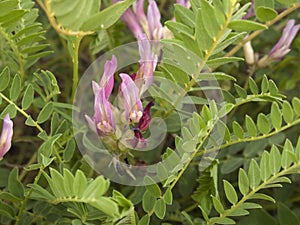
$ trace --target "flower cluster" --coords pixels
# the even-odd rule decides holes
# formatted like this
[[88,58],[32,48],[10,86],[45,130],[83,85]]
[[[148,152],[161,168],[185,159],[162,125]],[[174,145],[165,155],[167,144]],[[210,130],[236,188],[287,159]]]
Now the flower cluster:
[[271,50],[268,55],[264,56],[263,58],[259,60],[258,65],[260,67],[264,67],[268,65],[272,62],[280,61],[290,50],[290,47],[300,28],[300,24],[296,25],[295,24],[295,20],[289,20],[287,24],[284,29],[281,37],[274,47]]
[[[161,15],[158,8],[157,3],[153,0],[148,0],[149,4],[147,10],[147,15],[145,14],[144,7],[144,0],[137,0],[133,5],[132,9],[127,9],[125,13],[123,14],[121,18],[135,36],[137,38],[143,33],[147,34],[148,39],[156,41],[160,40],[164,38],[167,38],[171,36],[171,32],[167,28],[162,25],[160,21],[161,19]],[[176,0],[177,3],[189,9],[190,5],[189,0]],[[115,0],[115,2],[117,1],[119,0]]]
[[8,152],[11,146],[12,137],[13,135],[13,123],[10,118],[8,113],[3,120],[2,132],[0,138],[0,159],[2,159],[4,155]]
[[[94,95],[94,115],[91,119],[87,114],[86,118],[90,127],[97,132],[100,137],[114,137],[118,139],[123,137],[118,137],[117,133],[124,133],[123,130],[129,128],[133,134],[133,139],[130,140],[131,147],[142,146],[147,144],[142,134],[142,132],[148,129],[151,120],[150,109],[155,104],[151,101],[143,108],[141,97],[143,93],[147,90],[152,83],[154,78],[154,72],[157,61],[156,56],[152,53],[150,43],[145,35],[141,34],[139,37],[139,51],[140,55],[139,68],[136,74],[129,75],[125,73],[120,73],[119,75],[122,81],[119,88],[118,101],[118,107],[115,107],[110,103],[109,98],[112,92],[114,85],[114,74],[117,69],[117,59],[113,55],[111,60],[106,62],[104,66],[104,72],[99,83],[93,81],[92,84]],[[122,119],[118,118],[119,115]]]

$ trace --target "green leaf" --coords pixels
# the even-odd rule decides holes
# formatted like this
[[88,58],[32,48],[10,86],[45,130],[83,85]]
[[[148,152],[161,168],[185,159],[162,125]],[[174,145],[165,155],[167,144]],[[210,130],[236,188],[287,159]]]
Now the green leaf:
[[150,218],[148,214],[147,214],[143,216],[139,221],[138,225],[149,225],[150,221]]
[[282,168],[286,169],[287,168],[293,163],[294,159],[293,160],[294,150],[292,144],[287,138],[286,141],[284,145],[283,152],[282,150],[281,164]]
[[21,80],[20,75],[16,74],[13,79],[10,90],[10,98],[12,101],[16,101],[20,94],[21,90]]
[[94,200],[88,201],[88,203],[101,211],[106,214],[112,217],[119,217],[119,210],[118,206],[114,201],[109,198],[105,197],[100,197]]
[[143,196],[143,198],[142,205],[145,212],[149,212],[153,210],[151,209],[153,209],[156,202],[156,198],[148,191],[146,191]]
[[258,199],[270,201],[274,203],[275,203],[275,200],[271,197],[265,194],[260,193],[256,193],[254,194],[248,198],[251,199]]
[[[161,196],[162,195],[161,191],[159,187],[151,177],[147,176],[146,176],[144,180],[145,180],[145,184],[147,185],[146,188],[150,194],[151,193],[154,197],[158,197],[157,198]],[[150,185],[147,184],[152,184]]]
[[74,182],[74,187],[77,187],[74,190],[75,197],[76,195],[78,198],[82,198],[83,195],[87,187],[87,180],[84,174],[81,170],[77,170],[75,175]]
[[26,89],[24,93],[24,95],[22,99],[22,109],[25,110],[29,108],[32,103],[34,99],[34,90],[31,84],[29,84]]
[[257,124],[258,129],[262,134],[266,135],[270,132],[271,128],[271,126],[269,122],[269,120],[266,115],[265,115],[261,113],[258,115]]
[[279,93],[279,92],[278,88],[273,80],[269,80],[269,90],[271,95],[278,95]]
[[269,21],[273,19],[277,16],[277,11],[274,10],[274,9],[267,7],[265,7],[261,6],[256,9],[256,15],[260,20],[260,21],[264,22]]
[[74,154],[76,148],[76,144],[74,139],[70,139],[72,140],[68,141],[66,146],[63,152],[63,158],[65,162],[69,162],[72,158]]
[[23,184],[19,181],[18,176],[18,170],[16,167],[10,172],[8,180],[8,190],[10,193],[18,198],[24,199],[24,189]]
[[234,188],[228,181],[224,180],[223,179],[223,183],[226,196],[229,202],[234,205],[238,202],[238,197],[236,192]]
[[299,116],[300,116],[300,99],[296,97],[294,97],[292,101],[293,108],[295,112],[296,115]]
[[264,75],[262,81],[261,85],[261,89],[262,93],[267,93],[269,89],[269,83],[268,79],[266,75]]
[[94,30],[103,29],[107,29],[115,23],[121,16],[131,5],[134,1],[135,0],[125,0],[120,2],[114,3],[114,4],[90,17],[87,21],[84,22],[81,28],[84,31]]
[[212,38],[208,35],[206,30],[205,27],[202,14],[203,12],[203,10],[199,9],[196,12],[196,22],[195,35],[197,43],[200,49],[205,52],[206,51],[212,46],[213,42]]
[[10,116],[10,118],[14,118],[15,117],[17,112],[16,109],[15,105],[14,104],[10,104],[6,106],[2,112],[0,116],[1,119],[3,119],[8,112]]
[[247,94],[246,90],[239,86],[240,85],[234,84],[235,89],[237,93],[242,99],[246,99],[247,98]]
[[225,211],[223,206],[219,199],[217,197],[213,196],[211,196],[212,198],[213,203],[214,207],[219,214],[221,214]]
[[282,114],[280,109],[279,108],[278,104],[275,102],[272,103],[271,112],[271,121],[273,125],[276,130],[280,129],[282,124]]
[[290,104],[288,101],[284,101],[282,105],[282,114],[284,119],[287,124],[292,123],[294,119],[294,113]]
[[253,158],[250,163],[249,169],[248,173],[249,185],[252,190],[256,188],[260,184],[261,180],[260,173],[260,169],[257,163]]
[[165,217],[166,209],[166,205],[163,199],[158,199],[155,204],[154,209],[154,211],[156,215],[159,219],[163,219]]
[[224,217],[225,218],[216,217],[212,217],[210,220],[213,224],[217,223],[218,224],[236,224],[236,223],[233,219]]
[[247,131],[248,132],[250,136],[255,137],[257,136],[257,129],[255,124],[253,120],[250,116],[246,115],[245,123]]
[[2,91],[6,89],[10,81],[10,72],[9,67],[5,67],[2,71],[0,75],[0,91]]
[[245,20],[235,20],[230,22],[228,27],[236,31],[252,31],[265,29],[269,28],[267,26],[253,21]]
[[258,95],[259,90],[257,85],[255,81],[254,82],[253,78],[249,77],[249,86],[251,91],[254,95]]
[[238,184],[240,192],[244,195],[248,194],[249,190],[249,180],[247,175],[244,169],[240,168],[239,171],[238,180]]
[[278,173],[280,171],[281,167],[281,156],[280,152],[276,146],[274,145],[273,145],[270,152],[269,159],[270,171],[272,175],[274,175]]
[[53,109],[53,104],[52,102],[48,102],[42,109],[39,114],[37,118],[37,122],[39,123],[43,123],[49,119],[52,113]]
[[271,174],[270,170],[269,157],[269,153],[265,151],[264,151],[261,158],[260,165],[260,174],[263,181],[265,181],[269,178]]
[[242,128],[239,123],[238,124],[235,120],[232,125],[234,134],[239,138],[237,139],[243,139],[244,137],[244,132]]
[[186,25],[190,27],[195,27],[195,16],[193,12],[185,7],[179,4],[175,4],[174,7],[175,8],[174,13],[176,20],[176,21],[181,22]]
[[166,203],[166,204],[171,205],[173,201],[173,196],[172,191],[169,187],[164,194],[163,198]]

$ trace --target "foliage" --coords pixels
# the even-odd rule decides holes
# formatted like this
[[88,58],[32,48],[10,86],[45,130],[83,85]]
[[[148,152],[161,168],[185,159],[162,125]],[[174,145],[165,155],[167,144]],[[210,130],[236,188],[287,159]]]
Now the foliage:
[[[153,117],[160,117],[166,122],[167,130],[166,140],[152,152],[130,153],[126,160],[128,171],[112,161],[109,169],[129,173],[131,164],[159,163],[154,172],[156,178],[145,176],[145,186],[128,186],[115,183],[104,173],[99,175],[76,145],[75,136],[87,130],[74,128],[72,113],[81,112],[74,102],[79,78],[96,58],[122,44],[135,40],[119,18],[130,6],[137,4],[132,0],[125,0],[112,4],[107,1],[85,0],[0,0],[0,121],[8,114],[14,122],[14,135],[11,149],[0,163],[0,224],[114,224],[119,225],[176,224],[205,225],[222,224],[299,224],[300,218],[298,188],[300,165],[300,101],[298,86],[300,79],[298,65],[300,49],[299,34],[292,44],[289,54],[261,68],[258,63],[275,43],[288,19],[295,19],[299,25],[299,15],[294,12],[300,8],[300,0],[255,0],[253,6],[254,15],[246,20],[245,15],[250,11],[251,1],[223,0],[190,0],[190,9],[173,1],[158,1],[165,27],[163,31],[173,33],[170,37],[160,41],[164,60],[158,63],[155,73],[156,79],[167,79],[171,83],[153,83],[148,92],[155,97],[155,105],[151,110]],[[254,62],[248,62],[246,46],[251,40],[255,50]],[[184,105],[194,105],[195,111],[183,112]],[[210,94],[219,96],[223,100],[209,98]],[[134,66],[128,66],[125,70],[136,71]],[[96,147],[85,140],[89,148]]]

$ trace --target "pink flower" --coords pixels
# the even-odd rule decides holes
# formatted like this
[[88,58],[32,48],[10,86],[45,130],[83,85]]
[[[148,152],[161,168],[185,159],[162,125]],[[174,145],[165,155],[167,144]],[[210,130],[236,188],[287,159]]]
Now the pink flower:
[[142,117],[143,113],[142,103],[139,96],[139,90],[138,88],[132,79],[128,74],[122,73],[120,75],[122,81],[120,89],[122,96],[123,101],[124,99],[125,114],[125,118],[130,122],[134,123],[138,123]]
[[277,43],[271,50],[269,54],[269,57],[276,61],[280,60],[280,59],[290,51],[290,49],[289,49],[291,44],[298,32],[300,28],[300,24],[296,25],[295,24],[295,20],[289,20],[283,31],[282,35],[280,39]]
[[8,114],[7,113],[3,121],[2,132],[0,138],[0,159],[2,159],[4,155],[8,152],[11,146],[11,144],[13,133],[13,123]]
[[149,3],[147,16],[149,32],[150,40],[160,40],[162,39],[164,34],[163,31],[163,27],[160,21],[161,17],[158,7],[155,1],[153,0],[149,0]]
[[137,73],[132,76],[132,78],[135,82],[137,86],[140,90],[140,95],[142,95],[149,87],[153,82],[154,78],[154,73],[157,63],[157,56],[152,52],[151,45],[147,38],[145,34],[143,34],[138,37],[139,53],[141,58],[139,61],[139,68]]
[[95,123],[98,134],[102,136],[103,135],[114,133],[115,129],[116,129],[112,111],[110,102],[108,100],[105,95],[105,90],[106,89],[102,88],[95,94],[94,111],[94,115],[93,119]]
[[99,84],[93,81],[92,85],[95,98],[94,103],[94,114],[93,119],[86,115],[85,116],[89,126],[94,130],[96,130],[99,135],[102,136],[111,134],[115,132],[116,128],[113,116],[111,105],[108,99],[112,92],[114,84],[114,74],[116,70],[117,66],[117,61],[115,56],[112,56],[112,60],[105,63],[104,68],[104,72]]

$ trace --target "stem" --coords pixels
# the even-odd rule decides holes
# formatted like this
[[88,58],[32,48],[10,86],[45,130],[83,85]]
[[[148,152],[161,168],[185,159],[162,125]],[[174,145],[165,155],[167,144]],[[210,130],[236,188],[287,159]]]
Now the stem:
[[[33,191],[32,187],[28,192],[23,201],[22,202],[21,206],[16,219],[15,225],[19,225],[20,221],[21,218],[26,205]],[[44,168],[42,167],[40,167],[40,169],[36,177],[35,178],[34,183],[32,184],[37,184],[43,172]]]
[[79,31],[75,31],[68,29],[63,28],[62,25],[58,24],[55,19],[54,14],[51,10],[51,4],[50,6],[51,0],[45,0],[45,5],[42,0],[36,0],[36,1],[45,12],[48,19],[53,28],[58,32],[56,33],[63,34],[69,36],[78,36],[76,35],[83,36],[95,33],[92,31],[85,31],[87,32]]
[[[241,42],[228,52],[224,57],[228,57],[232,56],[249,41],[253,39],[264,31],[265,30],[258,30],[254,32],[246,38],[241,41]],[[264,24],[268,27],[269,27],[282,19],[286,16],[288,15],[299,8],[300,8],[300,3],[296,3],[291,7],[287,9],[280,14],[275,18],[274,19],[269,21]]]
[[[201,72],[205,65],[208,60],[218,44],[219,40],[221,39],[229,24],[234,11],[234,9],[236,2],[235,0],[232,0],[230,9],[227,15],[226,16],[226,20],[222,27],[223,27],[215,38],[213,43],[211,47],[206,52],[205,50],[205,55],[201,63],[199,64],[198,69],[198,73],[202,73]],[[169,116],[177,105],[178,105],[187,92],[191,89],[194,84],[196,83],[195,76],[193,75],[191,80],[186,84],[184,90],[179,96],[176,100],[174,104],[173,103],[173,108],[169,110],[165,113],[165,118]]]
[[[7,102],[10,104],[14,105],[14,106],[18,112],[19,112],[27,119],[31,117],[31,116],[24,111],[24,110],[19,107],[13,102],[3,94],[1,93],[0,92],[0,97],[1,97]],[[37,129],[41,132],[45,132],[41,126],[35,121],[33,119],[33,123]]]
[[254,189],[246,195],[244,195],[242,199],[237,203],[223,213],[218,217],[218,219],[213,222],[211,221],[206,224],[209,225],[213,225],[223,218],[225,218],[231,214],[234,211],[242,204],[249,199],[253,195],[261,189],[262,189],[267,185],[271,183],[279,177],[283,176],[287,174],[290,174],[290,172],[300,167],[300,162],[296,163],[292,166],[288,168],[281,171],[280,173],[276,174],[275,174],[267,180],[266,180],[256,188]]
[[74,101],[75,96],[78,83],[78,67],[79,49],[80,43],[83,37],[84,36],[81,36],[77,35],[76,38],[73,48],[73,56],[72,60],[73,64],[73,83],[72,90],[71,101]]

